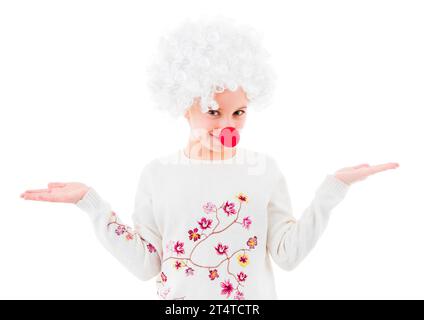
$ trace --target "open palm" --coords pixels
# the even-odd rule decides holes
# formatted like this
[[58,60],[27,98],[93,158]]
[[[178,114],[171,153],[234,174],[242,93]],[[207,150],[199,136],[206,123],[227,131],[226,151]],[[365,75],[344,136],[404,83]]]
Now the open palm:
[[76,203],[84,196],[87,191],[89,187],[82,183],[76,182],[65,183],[57,182],[48,183],[48,189],[38,189],[28,190],[22,193],[21,197],[27,200],[48,201],[53,202]]
[[400,164],[391,162],[389,163],[382,164],[371,166],[366,163],[351,167],[346,167],[339,170],[334,173],[336,177],[344,182],[349,185],[355,182],[366,179],[367,177],[376,173],[384,171],[390,169],[394,169],[400,166],[398,165]]

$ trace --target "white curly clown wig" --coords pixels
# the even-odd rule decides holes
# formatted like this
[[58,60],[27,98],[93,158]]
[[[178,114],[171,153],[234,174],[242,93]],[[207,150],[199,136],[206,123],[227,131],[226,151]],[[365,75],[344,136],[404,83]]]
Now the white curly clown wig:
[[212,109],[216,110],[220,107],[214,99],[214,92],[222,92],[226,89],[235,91],[240,87],[244,90],[249,101],[248,105],[258,110],[266,107],[270,104],[276,81],[276,75],[268,61],[270,54],[261,45],[263,35],[251,27],[236,25],[233,19],[220,16],[204,17],[195,21],[188,19],[177,28],[159,39],[158,51],[154,56],[152,63],[147,68],[147,85],[156,104],[158,109],[167,111],[174,117],[180,116],[198,99],[202,113]]

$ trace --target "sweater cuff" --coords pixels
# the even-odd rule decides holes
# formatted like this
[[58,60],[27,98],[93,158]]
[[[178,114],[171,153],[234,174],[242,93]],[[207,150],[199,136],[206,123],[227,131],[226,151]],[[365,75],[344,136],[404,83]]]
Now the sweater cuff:
[[327,174],[326,178],[325,179],[322,183],[318,190],[318,193],[327,195],[331,195],[335,197],[336,198],[341,199],[345,196],[348,191],[350,187],[351,186],[338,178],[333,174]]
[[93,218],[98,215],[110,211],[110,207],[108,203],[104,200],[101,197],[94,189],[90,187],[87,191],[83,198],[78,201],[75,205],[87,213]]

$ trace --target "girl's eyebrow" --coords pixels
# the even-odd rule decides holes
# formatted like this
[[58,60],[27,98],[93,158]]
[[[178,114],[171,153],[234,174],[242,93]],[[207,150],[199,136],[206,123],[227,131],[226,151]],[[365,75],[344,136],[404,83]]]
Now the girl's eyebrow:
[[[243,106],[239,108],[237,108],[237,110],[246,109],[247,107],[248,106]],[[219,111],[222,109],[220,108],[219,108],[215,111]]]

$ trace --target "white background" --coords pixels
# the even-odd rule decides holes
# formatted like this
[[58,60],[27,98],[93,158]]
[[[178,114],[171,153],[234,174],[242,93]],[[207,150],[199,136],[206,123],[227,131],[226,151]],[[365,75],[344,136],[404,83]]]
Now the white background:
[[0,172],[1,211],[0,216],[0,298],[47,299],[156,299],[155,281],[142,282],[127,271],[98,243],[86,214],[73,205],[23,200],[18,196],[25,190],[45,187],[52,181],[80,181],[92,186],[108,201],[126,222],[130,221],[138,176],[143,166],[154,157],[168,153],[186,144],[189,131],[185,119],[174,120],[154,109],[146,88],[144,69],[160,35],[185,17],[216,13],[234,17],[263,31],[267,49],[271,52],[279,80],[273,105],[262,112],[251,110],[239,146],[270,153],[277,159],[287,179],[296,217],[300,217],[325,175],[343,167],[365,162],[376,164],[394,161],[400,164],[399,169],[382,172],[352,186],[346,198],[333,212],[329,225],[316,247],[298,268],[288,273],[274,265],[279,299],[365,299],[424,298],[424,208],[422,198],[423,165],[424,49],[424,7],[422,1],[191,1],[0,1],[0,137],[1,141]]

